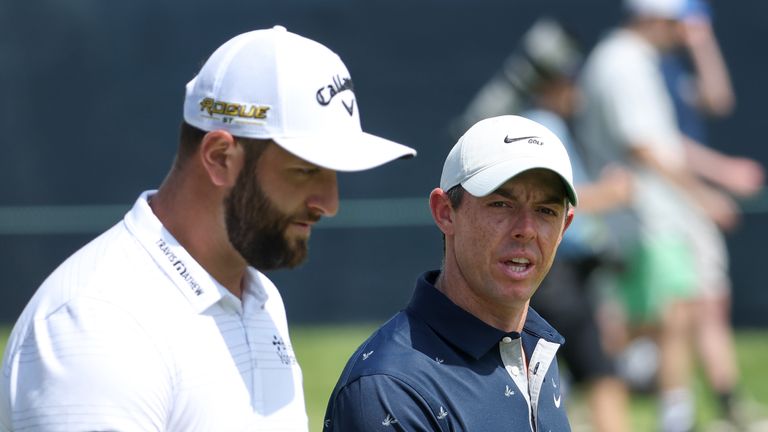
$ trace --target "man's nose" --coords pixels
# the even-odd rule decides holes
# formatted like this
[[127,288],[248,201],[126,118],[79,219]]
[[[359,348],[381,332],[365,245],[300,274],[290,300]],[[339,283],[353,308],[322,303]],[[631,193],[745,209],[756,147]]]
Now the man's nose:
[[512,228],[512,234],[514,238],[523,241],[528,241],[532,240],[536,237],[535,216],[534,211],[530,209],[522,209],[516,213]]
[[312,212],[317,213],[323,216],[333,216],[338,212],[339,202],[337,176],[336,172],[331,170],[323,170],[322,174],[318,177],[312,194],[308,199],[307,205]]

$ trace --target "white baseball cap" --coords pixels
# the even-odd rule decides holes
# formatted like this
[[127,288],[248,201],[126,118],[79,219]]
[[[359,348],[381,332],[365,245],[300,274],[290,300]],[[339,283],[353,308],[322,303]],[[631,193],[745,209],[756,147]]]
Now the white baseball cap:
[[659,18],[674,20],[682,18],[687,6],[687,0],[624,0],[626,10],[630,13],[636,16]]
[[357,171],[372,168],[398,158],[416,156],[416,151],[409,147],[363,132],[360,125],[359,110],[350,74],[339,56],[322,44],[287,31],[283,26],[276,26],[270,29],[257,30],[241,34],[231,39],[218,48],[205,63],[197,76],[187,84],[184,105],[184,118],[187,123],[205,131],[223,129],[238,137],[262,139],[271,139],[286,150],[311,163],[337,171]]
[[557,136],[544,126],[532,120],[519,116],[505,115],[481,120],[471,127],[458,141],[449,153],[444,164],[440,184],[441,189],[446,191],[459,184],[473,196],[480,197],[488,195],[500,187],[508,180],[525,171],[537,168],[549,169],[561,177],[566,187],[569,202],[575,206],[577,202],[577,196],[573,184],[571,163],[565,147]]

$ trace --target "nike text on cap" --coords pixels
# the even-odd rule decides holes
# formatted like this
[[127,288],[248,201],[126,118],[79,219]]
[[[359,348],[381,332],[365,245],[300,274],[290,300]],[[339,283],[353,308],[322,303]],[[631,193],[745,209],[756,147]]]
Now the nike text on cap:
[[197,76],[187,84],[184,105],[184,120],[191,125],[206,131],[223,129],[238,137],[262,139],[271,139],[286,150],[311,163],[337,171],[357,171],[372,168],[398,158],[415,156],[415,149],[363,132],[361,128],[358,108],[351,77],[339,56],[321,44],[290,32],[280,25],[270,29],[256,30],[238,35],[220,46],[205,63]]
[[569,157],[560,139],[548,129],[535,121],[520,116],[506,115],[481,120],[471,127],[458,141],[447,156],[441,176],[440,187],[445,191],[459,184],[469,193],[476,197],[487,196],[515,176],[530,169],[541,168],[552,170],[561,177],[566,187],[569,202],[575,206],[577,202],[577,196],[573,186],[572,169]]

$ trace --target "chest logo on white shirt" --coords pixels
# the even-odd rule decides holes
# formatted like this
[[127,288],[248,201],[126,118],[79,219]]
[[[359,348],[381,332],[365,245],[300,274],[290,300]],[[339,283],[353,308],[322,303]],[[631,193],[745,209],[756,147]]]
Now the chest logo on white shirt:
[[292,365],[297,363],[296,358],[290,346],[286,344],[281,336],[277,335],[273,335],[273,339],[272,344],[276,348],[276,352],[282,363],[286,365]]

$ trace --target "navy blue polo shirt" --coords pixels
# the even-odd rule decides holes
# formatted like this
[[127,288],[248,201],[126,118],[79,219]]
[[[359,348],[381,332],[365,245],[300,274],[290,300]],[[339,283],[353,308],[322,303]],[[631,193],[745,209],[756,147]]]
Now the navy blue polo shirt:
[[[409,305],[375,332],[350,358],[330,398],[323,431],[349,432],[358,431],[465,431],[480,432],[513,431],[570,431],[562,394],[555,352],[565,340],[533,310],[529,309],[522,334],[507,333],[490,326],[459,307],[434,287],[439,271],[424,273],[417,281],[415,291]],[[528,368],[522,364],[522,351]]]

